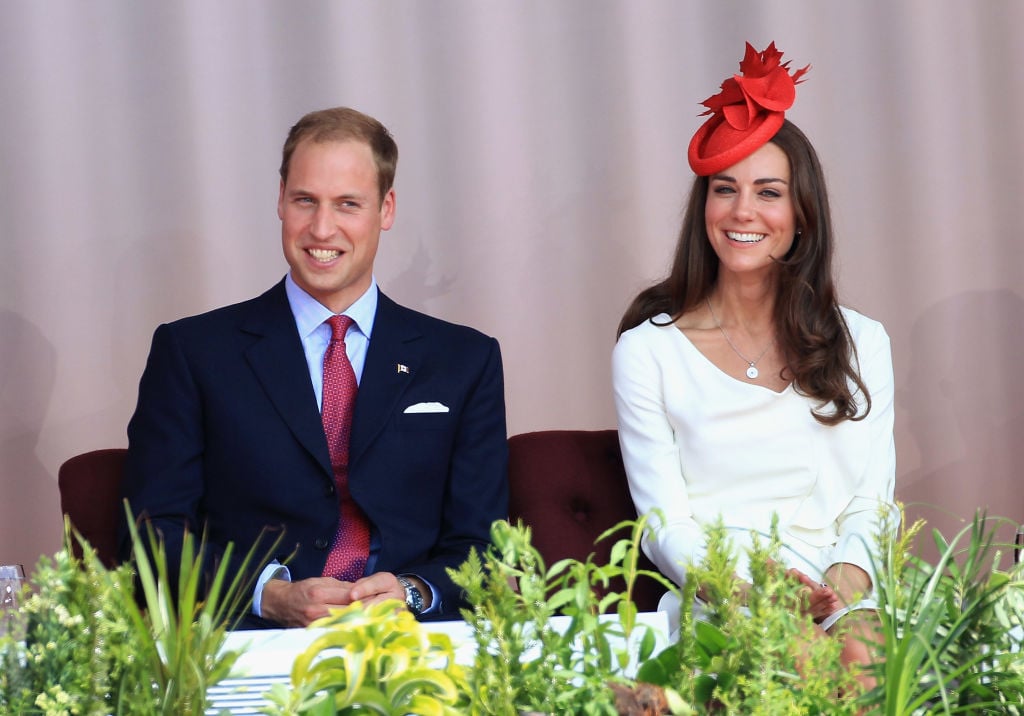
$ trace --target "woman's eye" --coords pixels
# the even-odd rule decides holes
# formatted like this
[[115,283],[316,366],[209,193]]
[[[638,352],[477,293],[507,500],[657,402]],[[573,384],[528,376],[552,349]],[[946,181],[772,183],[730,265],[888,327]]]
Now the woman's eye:
[[761,195],[770,198],[779,198],[782,194],[776,190],[772,189],[766,189],[761,192]]
[[714,188],[714,193],[719,194],[730,194],[735,192],[732,186],[726,185],[720,185]]

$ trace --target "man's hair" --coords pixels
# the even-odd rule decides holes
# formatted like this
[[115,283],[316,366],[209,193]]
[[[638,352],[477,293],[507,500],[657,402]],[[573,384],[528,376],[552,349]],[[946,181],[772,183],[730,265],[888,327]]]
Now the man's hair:
[[297,146],[305,139],[315,143],[355,141],[367,144],[372,151],[377,171],[379,195],[381,203],[393,185],[398,159],[397,145],[388,130],[377,120],[356,110],[344,106],[307,113],[290,130],[283,147],[280,174],[282,182],[287,183],[291,158]]

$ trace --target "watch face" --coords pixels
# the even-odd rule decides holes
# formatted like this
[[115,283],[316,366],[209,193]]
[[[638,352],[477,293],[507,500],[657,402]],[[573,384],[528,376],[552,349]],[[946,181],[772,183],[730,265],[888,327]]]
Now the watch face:
[[423,600],[422,595],[417,587],[410,581],[403,577],[398,577],[398,580],[402,585],[405,591],[406,601],[407,606],[414,615],[419,615],[423,610]]

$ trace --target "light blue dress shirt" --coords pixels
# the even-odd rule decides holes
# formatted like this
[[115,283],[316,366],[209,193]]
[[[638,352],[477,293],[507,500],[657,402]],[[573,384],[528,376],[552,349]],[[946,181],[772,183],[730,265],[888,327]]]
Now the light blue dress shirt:
[[[331,330],[326,321],[335,314],[297,285],[289,272],[285,279],[286,294],[295,320],[318,405],[322,408],[323,360],[331,338]],[[368,290],[341,314],[350,317],[354,322],[347,330],[345,339],[346,353],[354,371],[358,386],[361,380],[377,308],[379,289],[373,276]],[[253,601],[253,613],[261,617],[261,598],[264,585],[270,578],[284,578],[290,580],[290,574],[286,567],[276,562],[267,565],[258,579]],[[371,526],[371,543],[365,573],[372,574],[380,549],[380,538],[376,528]],[[440,595],[434,586],[419,577],[432,591],[431,607],[422,613],[434,613],[440,606]]]

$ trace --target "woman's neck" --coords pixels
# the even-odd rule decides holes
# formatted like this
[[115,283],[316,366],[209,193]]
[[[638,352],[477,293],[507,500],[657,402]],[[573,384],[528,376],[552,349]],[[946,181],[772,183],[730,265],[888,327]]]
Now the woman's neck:
[[744,282],[721,280],[712,288],[709,300],[719,321],[726,327],[738,325],[753,335],[773,330],[774,319],[775,287],[774,282],[759,281],[755,282]]

